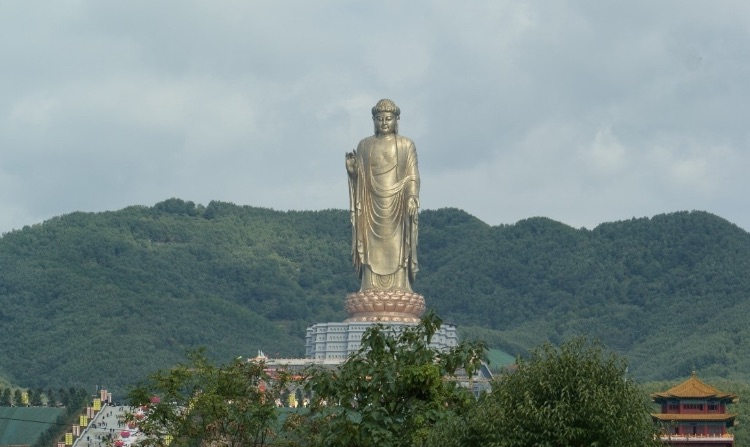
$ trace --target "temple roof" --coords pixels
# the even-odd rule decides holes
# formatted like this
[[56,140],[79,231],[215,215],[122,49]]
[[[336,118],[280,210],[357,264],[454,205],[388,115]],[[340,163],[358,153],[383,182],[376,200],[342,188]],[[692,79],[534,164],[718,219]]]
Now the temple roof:
[[733,414],[727,413],[723,414],[709,413],[680,414],[676,413],[651,413],[652,418],[665,422],[676,421],[700,422],[698,421],[727,421],[734,420],[737,416],[737,414]]
[[699,380],[694,371],[691,377],[687,380],[675,386],[664,392],[654,393],[650,395],[654,400],[671,399],[686,399],[693,398],[706,399],[711,398],[715,399],[736,401],[738,395],[723,392]]

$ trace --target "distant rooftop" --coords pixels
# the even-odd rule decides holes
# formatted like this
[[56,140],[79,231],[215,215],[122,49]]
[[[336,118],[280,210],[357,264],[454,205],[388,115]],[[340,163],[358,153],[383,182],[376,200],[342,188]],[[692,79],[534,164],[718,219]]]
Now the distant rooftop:
[[663,399],[685,399],[694,398],[705,399],[712,398],[722,400],[730,400],[734,403],[737,399],[737,395],[721,391],[699,380],[696,376],[694,371],[691,377],[685,381],[675,386],[664,392],[654,393],[650,395],[654,400]]

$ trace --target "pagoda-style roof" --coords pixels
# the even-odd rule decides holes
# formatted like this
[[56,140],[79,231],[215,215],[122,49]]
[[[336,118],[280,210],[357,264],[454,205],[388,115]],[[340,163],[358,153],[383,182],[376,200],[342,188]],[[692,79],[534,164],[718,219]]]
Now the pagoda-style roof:
[[667,399],[708,399],[729,400],[736,403],[737,395],[723,392],[699,380],[694,371],[692,376],[687,380],[675,386],[664,392],[654,393],[650,396],[656,401]]
[[723,414],[709,413],[691,413],[687,414],[669,413],[651,413],[652,418],[657,419],[663,422],[669,422],[673,421],[680,422],[690,422],[713,421],[733,421],[737,416],[737,414],[731,414],[727,413]]

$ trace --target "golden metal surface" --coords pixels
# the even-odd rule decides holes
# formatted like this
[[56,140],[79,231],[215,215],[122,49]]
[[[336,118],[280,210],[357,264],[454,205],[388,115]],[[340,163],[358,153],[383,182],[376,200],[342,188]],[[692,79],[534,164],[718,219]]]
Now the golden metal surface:
[[350,317],[345,322],[385,322],[418,323],[426,309],[424,297],[418,293],[399,291],[367,290],[349,294],[346,299],[346,310]]
[[352,226],[352,258],[355,269],[361,280],[361,291],[347,295],[346,309],[350,317],[347,322],[355,321],[417,323],[425,310],[425,298],[411,290],[418,268],[417,254],[419,194],[420,181],[415,145],[411,140],[398,134],[400,110],[391,100],[383,99],[371,109],[375,134],[360,141],[356,150],[346,154],[345,163],[349,179],[350,215]]
[[416,150],[413,141],[397,133],[401,110],[391,100],[382,99],[372,110],[375,134],[360,141],[355,151],[346,154],[345,163],[349,178],[350,212],[352,227],[352,257],[354,266],[361,280],[361,292],[374,291],[393,291],[412,292],[412,285],[418,269],[417,252],[418,230],[419,190],[420,183]]

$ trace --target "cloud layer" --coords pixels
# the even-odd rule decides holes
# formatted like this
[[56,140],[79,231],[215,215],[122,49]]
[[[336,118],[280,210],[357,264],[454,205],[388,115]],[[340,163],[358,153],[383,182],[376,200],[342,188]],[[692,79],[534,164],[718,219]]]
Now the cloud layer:
[[531,216],[546,216],[577,227],[680,210],[707,210],[750,230],[750,208],[747,204],[750,135],[745,116],[750,93],[750,3],[725,1],[709,7],[699,2],[544,2],[476,1],[463,5],[442,1],[384,2],[304,1],[248,2],[239,0],[134,2],[64,0],[57,2],[0,2],[0,52],[3,56],[0,91],[0,233],[68,212],[109,210],[176,197],[206,204],[212,199],[280,209],[346,208],[348,201],[343,155],[373,131],[368,111],[381,96],[394,99],[402,108],[401,132],[416,141],[422,178],[422,207],[459,207],[491,224],[512,223]]

